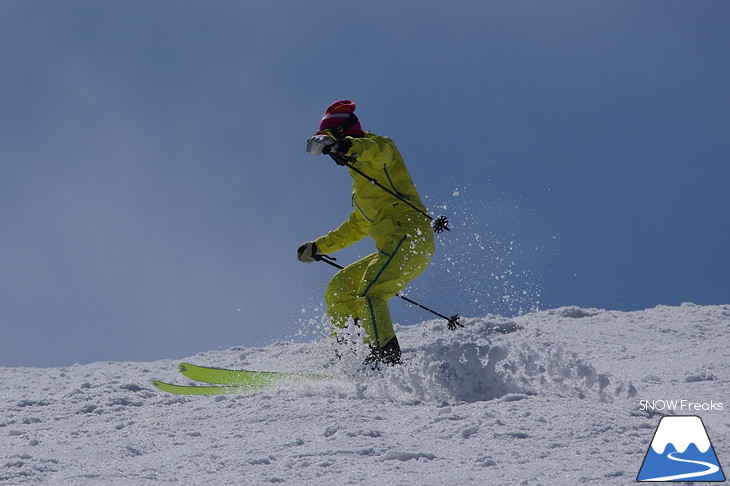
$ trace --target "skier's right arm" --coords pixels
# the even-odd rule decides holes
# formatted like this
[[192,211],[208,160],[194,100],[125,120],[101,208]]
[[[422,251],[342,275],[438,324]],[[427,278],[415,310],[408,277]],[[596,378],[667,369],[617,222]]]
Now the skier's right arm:
[[327,254],[344,248],[351,245],[367,236],[370,223],[365,219],[359,211],[355,210],[351,214],[349,218],[336,229],[323,236],[322,236],[313,241],[321,254]]

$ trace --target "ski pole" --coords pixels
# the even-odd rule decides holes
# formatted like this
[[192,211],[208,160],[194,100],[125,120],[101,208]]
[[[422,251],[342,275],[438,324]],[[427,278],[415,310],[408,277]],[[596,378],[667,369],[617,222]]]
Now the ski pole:
[[[460,317],[457,313],[449,317],[444,315],[409,298],[398,292],[396,296],[415,306],[416,306],[433,314],[448,321],[447,329],[453,330],[459,327],[466,327],[459,322]],[[324,262],[340,270],[344,269],[344,267],[334,262],[335,258],[325,255],[314,255],[315,260]]]
[[374,178],[353,166],[351,163],[355,159],[330,152],[328,155],[339,165],[347,167],[363,177],[370,182],[411,207],[427,218],[432,221],[433,230],[437,233],[441,233],[444,231],[452,231],[448,226],[449,222],[447,217],[443,215],[433,219],[433,217],[399,195],[386,187]]

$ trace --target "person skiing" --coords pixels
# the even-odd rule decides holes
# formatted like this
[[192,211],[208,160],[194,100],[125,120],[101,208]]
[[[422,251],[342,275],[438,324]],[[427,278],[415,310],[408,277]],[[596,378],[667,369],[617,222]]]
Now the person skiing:
[[338,271],[330,281],[325,294],[325,300],[334,336],[347,326],[348,319],[352,319],[364,331],[363,339],[371,351],[366,363],[400,364],[401,360],[401,349],[392,324],[388,303],[405,285],[423,272],[430,262],[434,251],[434,235],[425,209],[401,155],[391,139],[363,130],[355,112],[356,104],[349,100],[341,100],[329,105],[319,124],[319,131],[307,140],[306,151],[314,155],[328,154],[340,165],[347,166],[353,180],[351,202],[353,209],[348,219],[336,229],[298,247],[297,256],[300,261],[308,263],[319,260],[322,256],[344,248],[369,236],[374,240],[377,251]]

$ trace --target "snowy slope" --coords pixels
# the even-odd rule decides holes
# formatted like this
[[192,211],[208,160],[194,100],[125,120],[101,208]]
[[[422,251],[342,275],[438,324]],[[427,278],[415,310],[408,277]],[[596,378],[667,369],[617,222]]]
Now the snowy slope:
[[[512,319],[494,316],[463,320],[467,328],[450,332],[437,320],[398,329],[408,364],[381,374],[366,374],[325,382],[298,384],[242,396],[184,397],[162,394],[148,384],[152,378],[185,383],[173,361],[102,363],[50,369],[0,368],[0,485],[154,485],[158,484],[425,485],[455,484],[496,485],[608,485],[633,484],[662,412],[643,409],[643,401],[682,400],[700,405],[700,410],[678,410],[673,413],[701,415],[721,464],[730,464],[730,306],[699,306],[688,304],[627,313],[569,307],[529,314]],[[327,342],[276,343],[264,348],[240,348],[202,353],[187,360],[204,365],[287,371],[318,371],[328,358]]]

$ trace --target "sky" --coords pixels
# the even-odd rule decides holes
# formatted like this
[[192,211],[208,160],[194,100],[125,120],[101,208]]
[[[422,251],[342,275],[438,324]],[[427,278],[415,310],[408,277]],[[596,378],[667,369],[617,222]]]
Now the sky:
[[[98,361],[135,361],[185,357],[202,351],[324,336],[322,295],[333,270],[324,264],[305,265],[296,260],[296,247],[337,227],[350,213],[350,176],[325,157],[315,158],[303,150],[327,105],[340,98],[354,99],[364,129],[394,138],[430,211],[450,218],[453,231],[439,236],[432,266],[406,289],[406,295],[446,315],[511,315],[569,305],[627,311],[688,302],[705,305],[729,303],[730,193],[730,63],[730,5],[725,1],[556,1],[371,2],[227,1],[84,1],[2,0],[0,12],[0,366],[61,366]],[[412,326],[433,316],[403,302],[390,303],[395,323]],[[375,250],[368,240],[333,255],[344,265]]]

